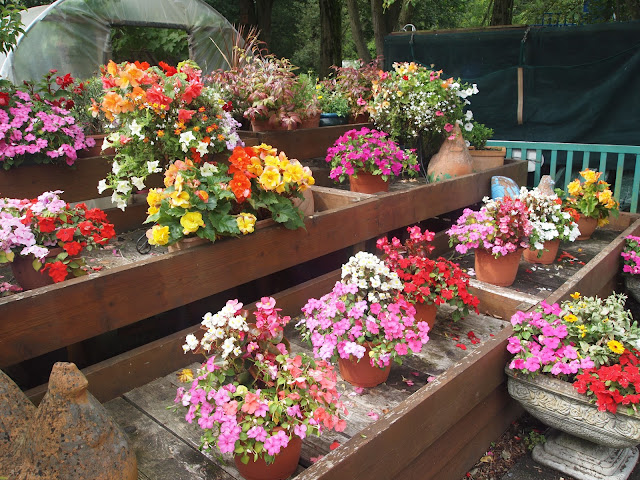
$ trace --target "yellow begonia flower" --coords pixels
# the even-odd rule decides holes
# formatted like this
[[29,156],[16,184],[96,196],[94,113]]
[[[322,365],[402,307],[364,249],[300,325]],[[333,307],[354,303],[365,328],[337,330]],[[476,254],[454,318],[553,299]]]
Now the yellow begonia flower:
[[585,184],[587,185],[595,183],[597,181],[601,174],[601,172],[597,172],[587,169],[579,173],[585,180]]
[[568,314],[563,317],[563,318],[566,322],[573,323],[577,321],[579,319],[573,314]]
[[181,192],[173,191],[169,196],[169,202],[173,207],[177,207],[188,208],[191,206],[189,193],[185,191]]
[[263,153],[266,155],[276,155],[277,151],[277,149],[267,144],[263,143],[258,146],[254,148],[258,149],[261,153]]
[[148,216],[149,215],[153,215],[159,212],[159,208],[156,206],[150,206],[147,211]]
[[149,206],[159,206],[161,203],[163,196],[160,189],[150,189],[147,195],[147,201]]
[[256,217],[252,214],[245,213],[241,213],[237,218],[237,224],[240,231],[245,235],[253,232],[255,227]]
[[151,235],[147,235],[149,244],[154,245],[167,245],[169,238],[169,227],[167,226],[154,225],[151,230]]
[[281,183],[281,176],[278,168],[271,166],[266,166],[262,174],[258,179],[261,186],[266,190],[270,191],[275,190],[277,186]]
[[183,228],[183,232],[185,235],[196,232],[199,228],[205,225],[200,212],[187,212],[181,217],[180,222]]
[[568,184],[567,189],[568,193],[573,196],[576,196],[582,193],[582,186],[579,180],[574,180]]
[[275,167],[279,167],[280,165],[280,160],[278,157],[271,155],[267,155],[264,159],[265,168],[271,166]]
[[177,173],[175,178],[174,185],[175,190],[177,193],[181,193],[183,189],[184,183],[184,178],[181,173]]
[[599,202],[604,205],[608,203],[612,198],[612,192],[608,189],[601,192],[596,193],[596,197],[597,197]]
[[298,162],[296,163],[290,163],[284,170],[283,176],[284,182],[289,183],[293,182],[298,183],[302,183],[304,176],[304,171],[302,165]]
[[615,340],[611,340],[606,344],[613,353],[620,354],[624,353],[625,349],[623,345],[619,342]]
[[262,163],[260,159],[256,157],[252,157],[251,159],[251,163],[248,165],[247,170],[252,174],[258,177],[263,173],[263,167]]

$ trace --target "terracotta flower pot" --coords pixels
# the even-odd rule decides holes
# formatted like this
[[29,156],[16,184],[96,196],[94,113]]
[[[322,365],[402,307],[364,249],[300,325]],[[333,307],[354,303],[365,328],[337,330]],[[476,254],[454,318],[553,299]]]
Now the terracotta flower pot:
[[387,181],[383,180],[381,176],[375,175],[361,171],[357,173],[357,176],[349,176],[350,184],[350,190],[354,192],[370,194],[381,192],[389,192],[389,184]]
[[520,259],[522,256],[522,250],[520,247],[517,251],[495,258],[489,251],[482,249],[475,249],[475,266],[476,278],[481,281],[495,285],[504,287],[512,285],[516,279]]
[[472,167],[474,172],[479,172],[490,169],[499,167],[503,165],[506,155],[506,147],[489,147],[483,150],[476,150],[475,147],[469,147],[469,153],[472,158]]
[[[17,283],[25,290],[29,290],[53,284],[54,282],[50,275],[46,272],[42,272],[42,268],[38,271],[34,270],[32,264],[35,258],[32,254],[25,256],[15,256],[14,260],[10,263],[13,275]],[[63,251],[62,248],[51,248],[45,258],[53,258]]]
[[242,463],[240,455],[234,455],[234,462],[239,473],[247,480],[284,480],[291,476],[297,468],[301,452],[302,440],[298,437],[295,434],[290,440],[288,445],[276,455],[275,460],[272,464],[267,465],[261,456],[256,462],[251,455],[248,464]]
[[90,147],[84,150],[78,150],[77,153],[78,158],[88,158],[115,154],[115,149],[111,147],[104,150],[102,150],[102,146],[107,134],[97,134],[93,135],[88,135],[86,136],[95,139],[95,147]]
[[357,387],[363,387],[367,388],[374,387],[386,381],[389,377],[391,364],[382,369],[371,365],[369,354],[370,349],[368,345],[365,345],[366,349],[365,353],[359,361],[355,356],[350,356],[349,359],[338,358],[338,362],[340,374],[345,381]]
[[288,130],[279,123],[275,124],[270,123],[268,119],[266,120],[256,119],[251,121],[252,131],[256,132],[269,131],[273,131]]
[[169,253],[195,247],[196,246],[203,245],[211,242],[207,239],[198,237],[199,236],[187,237],[180,240],[174,244],[167,246]]
[[437,308],[434,303],[416,303],[414,306],[416,310],[416,314],[415,317],[416,321],[423,321],[427,322],[431,330],[435,324],[436,320]]
[[309,128],[316,128],[320,126],[320,114],[317,114],[317,115],[305,118],[302,121],[300,128],[304,129]]
[[555,261],[558,250],[560,243],[560,239],[555,239],[557,240],[545,241],[543,245],[544,248],[541,256],[538,256],[540,250],[525,249],[523,255],[526,262],[540,264],[546,265],[551,264]]
[[357,115],[350,115],[349,118],[349,124],[353,124],[368,123],[370,122],[370,118],[369,114],[365,112],[366,113],[361,113]]
[[597,227],[597,219],[591,217],[587,217],[580,215],[577,223],[580,234],[577,238],[577,240],[588,240],[594,232]]

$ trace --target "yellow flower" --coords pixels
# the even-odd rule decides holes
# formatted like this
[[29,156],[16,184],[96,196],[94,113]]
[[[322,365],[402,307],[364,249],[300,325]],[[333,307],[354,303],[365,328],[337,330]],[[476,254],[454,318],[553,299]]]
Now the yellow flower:
[[575,300],[579,299],[581,296],[580,292],[577,292],[577,291],[572,294],[570,294],[570,297]]
[[196,232],[198,228],[205,225],[200,212],[187,212],[181,217],[180,222],[183,228],[183,232],[185,235]]
[[582,191],[582,186],[579,180],[576,179],[568,184],[567,189],[568,193],[573,196],[581,195]]
[[273,155],[267,155],[264,159],[265,168],[271,166],[275,167],[279,167],[280,165],[280,159],[277,157]]
[[615,340],[611,340],[606,344],[613,353],[620,354],[624,353],[625,349],[623,345],[619,342]]
[[154,225],[151,230],[149,235],[147,231],[147,236],[149,244],[154,245],[167,245],[169,238],[169,227],[167,226]]
[[153,215],[157,213],[158,213],[159,209],[157,206],[150,206],[147,211],[148,216],[149,215]]
[[611,200],[612,196],[612,192],[608,189],[601,192],[596,193],[599,202],[604,205],[608,203]]
[[174,190],[169,196],[169,202],[171,206],[176,207],[188,208],[191,206],[189,193],[185,191],[179,192]]
[[178,381],[182,383],[187,383],[193,381],[194,375],[192,370],[187,368],[184,368],[178,373],[177,378],[178,376]]
[[573,323],[577,321],[579,319],[573,314],[568,314],[563,317],[563,318],[566,322]]
[[263,166],[260,159],[256,157],[252,157],[251,159],[251,163],[248,165],[247,170],[252,174],[258,177],[263,174]]
[[400,98],[403,94],[403,92],[399,90],[396,92],[397,96],[400,96]]
[[277,149],[267,144],[263,143],[256,147],[254,147],[260,151],[260,153],[264,153],[266,155],[276,155],[277,151]]
[[407,68],[407,71],[410,73],[416,72],[418,68],[417,64],[415,62],[410,62]]
[[237,218],[237,224],[240,231],[245,235],[253,232],[256,220],[256,218],[253,214],[245,213],[240,213]]
[[184,177],[179,173],[178,173],[175,178],[174,185],[175,191],[179,193],[181,193],[183,189],[184,181]]
[[585,185],[589,185],[594,183],[597,181],[601,174],[601,172],[596,172],[589,169],[587,169],[579,173],[585,180]]
[[160,189],[150,189],[147,195],[147,199],[148,205],[152,207],[160,205],[163,197]]
[[580,330],[581,336],[581,337],[585,337],[587,332],[587,328],[583,325],[578,325],[578,329]]
[[302,183],[304,176],[304,171],[302,165],[296,161],[296,163],[290,163],[284,170],[283,176],[284,182],[289,183],[293,182],[298,183]]
[[266,166],[262,174],[258,179],[261,186],[266,190],[270,191],[275,190],[277,186],[281,183],[281,176],[278,168],[271,166]]

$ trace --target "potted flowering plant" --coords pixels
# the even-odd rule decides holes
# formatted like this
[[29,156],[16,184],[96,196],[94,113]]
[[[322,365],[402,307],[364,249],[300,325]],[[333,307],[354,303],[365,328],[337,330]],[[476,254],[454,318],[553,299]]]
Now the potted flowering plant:
[[4,170],[18,165],[28,158],[37,163],[63,163],[72,166],[77,158],[77,151],[95,146],[94,139],[85,137],[85,133],[71,112],[74,107],[74,95],[80,95],[83,89],[83,84],[77,84],[71,75],[56,76],[57,70],[51,70],[39,83],[25,82],[20,88],[4,82],[0,90],[0,161]]
[[264,297],[257,304],[253,319],[237,300],[231,300],[217,313],[204,315],[201,328],[205,331],[200,340],[194,335],[187,336],[184,351],[201,352],[206,358],[189,388],[179,387],[175,401],[188,408],[185,418],[190,424],[196,421],[202,432],[202,448],[209,449],[216,445],[222,454],[233,454],[239,471],[247,479],[255,478],[255,468],[260,472],[259,478],[269,478],[268,472],[276,471],[274,478],[283,479],[291,475],[297,467],[302,439],[309,435],[319,435],[326,430],[343,431],[347,423],[342,417],[346,411],[339,398],[336,375],[331,365],[322,360],[314,360],[303,353],[291,353],[283,332],[283,327],[291,318],[282,316],[273,298]]
[[510,286],[515,280],[520,258],[523,249],[529,246],[529,236],[533,228],[529,218],[527,207],[523,201],[506,196],[499,199],[492,200],[484,198],[485,205],[477,212],[466,208],[455,224],[448,231],[450,247],[455,243],[457,252],[464,254],[471,249],[475,249],[475,269],[478,280],[501,286]]
[[465,116],[464,109],[469,102],[468,98],[479,92],[477,86],[465,84],[458,80],[441,78],[442,71],[435,71],[413,63],[394,63],[392,72],[379,71],[377,80],[373,81],[372,88],[373,95],[368,105],[368,110],[377,128],[381,129],[389,133],[393,139],[409,145],[421,136],[424,145],[431,145],[435,152],[446,138],[452,136],[455,125],[472,117]]
[[115,236],[113,225],[108,223],[105,213],[97,208],[89,209],[83,202],[73,207],[60,199],[61,190],[44,193],[34,200],[0,198],[0,263],[10,262],[17,281],[25,290],[65,280],[69,274],[76,276],[87,275],[83,260],[79,255],[85,249],[90,250],[96,247],[106,245],[111,238]]
[[607,182],[599,179],[603,173],[586,169],[579,173],[583,180],[579,178],[575,179],[567,185],[567,196],[561,191],[558,192],[564,196],[564,206],[572,215],[579,226],[581,234],[577,240],[585,240],[589,238],[597,226],[607,225],[610,213],[616,217],[619,213],[619,204],[614,198]]
[[318,105],[321,111],[320,126],[330,126],[343,124],[347,123],[350,111],[350,107],[347,98],[337,87],[335,79],[326,79],[316,84],[316,96],[318,100]]
[[[640,419],[637,408],[640,398],[640,359],[638,349],[640,345],[640,330],[625,307],[625,297],[616,293],[605,299],[594,297],[582,297],[576,292],[571,300],[551,305],[544,302],[531,312],[517,312],[511,319],[514,335],[509,338],[507,349],[514,356],[507,369],[509,392],[527,410],[545,423],[565,433],[547,438],[547,445],[534,451],[534,459],[570,474],[592,470],[599,473],[603,464],[592,458],[599,450],[623,463],[616,465],[614,471],[622,470],[632,451],[618,450],[636,446],[640,440]],[[553,447],[568,436],[577,453],[559,462]],[[603,478],[613,478],[604,473]],[[593,443],[604,446],[597,448]]]
[[102,81],[105,92],[100,108],[106,117],[116,126],[103,142],[103,149],[114,147],[116,152],[111,173],[98,183],[98,191],[113,190],[112,201],[123,211],[132,192],[146,189],[145,181],[150,174],[163,172],[163,167],[172,161],[189,159],[196,163],[211,159],[215,154],[231,150],[241,142],[236,131],[238,124],[224,108],[225,102],[215,89],[202,83],[200,70],[192,61],[180,63],[177,69],[162,62],[158,67],[139,62],[116,64],[111,61],[103,71]]
[[268,215],[275,221],[292,230],[303,226],[302,214],[294,203],[314,181],[310,169],[302,166],[298,160],[287,158],[285,154],[267,145],[263,144],[256,147],[236,147],[229,159],[229,164],[205,162],[198,166],[190,160],[174,162],[165,172],[164,189],[151,189],[146,197],[149,207],[146,223],[155,223],[146,234],[151,245],[173,245],[184,238],[199,238],[213,242],[219,237],[253,233],[257,219],[266,219]]
[[410,350],[417,353],[428,340],[429,324],[424,320],[415,321],[415,308],[400,294],[403,287],[398,275],[374,255],[366,252],[359,252],[342,267],[342,280],[336,283],[331,292],[318,299],[310,299],[302,309],[303,317],[296,326],[302,333],[302,337],[312,345],[315,357],[325,360],[337,360],[342,377],[351,384],[361,387],[373,387],[387,380],[390,370],[390,363],[392,359],[401,364],[401,357],[408,354]]
[[[384,132],[364,127],[358,130],[353,129],[346,132],[335,141],[333,146],[328,149],[325,161],[331,165],[330,178],[336,181],[343,181],[349,176],[352,191],[361,191],[365,193],[373,193],[388,190],[388,180],[393,176],[398,176],[405,172],[410,176],[415,176],[420,169],[414,151],[402,149]],[[376,182],[368,189],[370,181]]]
[[369,121],[369,114],[367,110],[367,105],[372,96],[372,88],[373,82],[378,80],[378,60],[372,60],[370,63],[366,64],[359,58],[354,66],[345,66],[341,67],[333,66],[335,76],[336,90],[340,92],[347,100],[350,111],[350,123],[363,123]]
[[551,264],[555,259],[561,241],[573,242],[580,234],[578,227],[571,215],[562,208],[562,200],[556,195],[545,195],[537,188],[530,190],[522,186],[519,198],[527,206],[532,229],[529,235],[529,246],[524,252],[524,259],[532,263]]
[[625,237],[625,245],[621,255],[623,259],[623,274],[627,290],[640,304],[640,237],[631,235]]
[[427,257],[435,249],[430,243],[434,237],[434,233],[426,229],[423,234],[419,226],[407,227],[409,238],[403,243],[395,236],[390,243],[386,237],[379,238],[375,246],[384,252],[384,261],[391,271],[395,272],[403,283],[403,295],[417,310],[416,317],[428,321],[431,327],[435,321],[436,305],[448,304],[456,308],[451,314],[455,322],[469,313],[469,307],[477,312],[478,298],[469,292],[469,276],[455,263],[441,257],[434,260]]

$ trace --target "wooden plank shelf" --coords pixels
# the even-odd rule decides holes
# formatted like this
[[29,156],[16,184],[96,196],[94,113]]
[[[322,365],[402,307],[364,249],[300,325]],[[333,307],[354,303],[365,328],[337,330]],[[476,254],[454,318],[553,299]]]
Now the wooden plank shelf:
[[[470,315],[458,323],[449,322],[449,308],[444,306],[438,309],[438,321],[422,353],[408,358],[403,366],[393,365],[390,378],[385,384],[358,395],[350,385],[341,382],[341,390],[349,408],[348,427],[344,433],[313,440],[306,440],[299,469],[295,476],[296,480],[380,479],[459,479],[522,410],[507,395],[503,369],[508,359],[506,343],[513,330],[508,322],[485,315]],[[636,214],[616,226],[629,226],[615,232],[602,231],[594,237],[592,246],[581,242],[577,248],[589,258],[549,295],[525,294],[518,306],[530,308],[539,297],[556,302],[577,289],[584,295],[607,294],[620,268],[620,253],[627,235],[640,235],[640,218]],[[165,407],[171,404],[178,381],[174,373],[137,388],[106,404],[126,429],[132,421],[118,411],[123,399],[136,407],[141,414],[155,419],[157,425],[192,449],[197,448],[199,435],[196,428],[189,427],[178,415],[167,412]],[[293,314],[311,296],[318,297],[327,291],[339,275],[337,271],[276,295],[286,314]],[[145,441],[132,437],[134,447],[144,459],[148,451]],[[287,330],[294,349],[306,349],[293,332]],[[471,330],[482,340],[480,344],[472,346],[465,335]],[[218,464],[232,478],[237,478],[232,465]],[[178,349],[186,331],[174,339],[173,349]],[[335,440],[342,445],[330,452],[329,446]],[[466,350],[459,349],[458,343],[465,344]],[[324,456],[313,463],[311,457]],[[380,417],[375,421],[371,411]],[[408,385],[407,379],[413,380],[414,385]],[[153,472],[145,471],[146,475],[153,476]]]
[[[493,170],[460,177],[433,184],[407,183],[402,189],[372,196],[360,195],[357,202],[346,191],[319,189],[318,194],[327,209],[305,219],[305,229],[292,231],[276,226],[266,228],[248,236],[158,256],[49,286],[0,298],[0,318],[9,320],[0,323],[0,368],[34,357],[131,324],[159,313],[168,311],[225,290],[376,237],[382,234],[480,201],[489,190],[490,177],[497,174],[508,176],[521,183],[526,173],[526,162],[509,162],[504,166]],[[344,199],[341,207],[334,207],[338,198]]]

